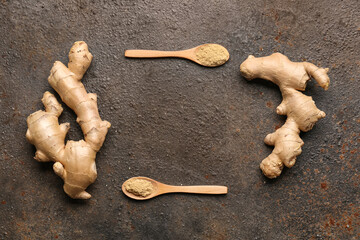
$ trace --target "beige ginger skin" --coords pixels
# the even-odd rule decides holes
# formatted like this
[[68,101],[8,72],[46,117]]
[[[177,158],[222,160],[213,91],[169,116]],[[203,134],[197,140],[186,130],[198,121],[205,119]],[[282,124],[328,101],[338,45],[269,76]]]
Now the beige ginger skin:
[[280,53],[275,53],[269,56],[257,58],[251,55],[240,65],[240,70],[243,76],[249,80],[260,78],[270,81],[278,85],[282,94],[283,100],[276,110],[277,114],[282,115],[287,115],[287,119],[284,125],[273,133],[267,135],[264,141],[267,145],[275,146],[273,152],[261,162],[260,167],[264,174],[269,178],[275,178],[280,175],[284,165],[289,168],[295,165],[296,157],[301,154],[301,148],[304,143],[299,136],[300,130],[304,132],[310,131],[318,120],[324,118],[326,114],[317,108],[311,96],[307,96],[300,92],[305,90],[307,81],[312,77],[316,80],[321,87],[327,90],[330,84],[330,80],[327,74],[329,68],[319,68],[312,63],[304,62],[292,62],[284,55]]
[[79,41],[74,43],[70,51],[68,67],[58,61],[55,62],[50,72],[48,81],[60,96],[64,103],[68,105],[77,115],[77,121],[80,125],[86,140],[74,141],[67,141],[66,146],[64,143],[66,135],[69,129],[69,123],[63,123],[59,125],[58,118],[61,114],[63,110],[61,106],[53,94],[45,91],[42,101],[45,107],[45,111],[40,110],[30,115],[27,120],[28,128],[26,135],[27,140],[35,146],[37,150],[34,158],[38,161],[43,162],[51,161],[55,162],[53,166],[54,172],[64,180],[64,190],[71,198],[78,199],[87,199],[91,197],[89,193],[85,191],[88,186],[95,181],[97,176],[95,160],[96,154],[103,144],[108,130],[111,125],[109,122],[101,120],[98,110],[96,93],[87,93],[84,86],[81,82],[82,77],[90,65],[93,57],[89,51],[86,42]]

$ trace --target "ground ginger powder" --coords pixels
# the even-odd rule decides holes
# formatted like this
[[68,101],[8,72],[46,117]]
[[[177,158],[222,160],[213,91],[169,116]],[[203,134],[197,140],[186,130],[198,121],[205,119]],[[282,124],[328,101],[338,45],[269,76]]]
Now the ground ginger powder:
[[149,195],[154,192],[154,188],[152,183],[150,181],[141,179],[133,179],[133,180],[126,181],[125,188],[128,192],[132,193],[137,196],[145,197]]
[[220,45],[216,44],[204,44],[196,49],[196,52],[195,52],[197,60],[199,61],[201,65],[212,67],[219,66],[225,63],[229,58],[229,53],[226,48]]

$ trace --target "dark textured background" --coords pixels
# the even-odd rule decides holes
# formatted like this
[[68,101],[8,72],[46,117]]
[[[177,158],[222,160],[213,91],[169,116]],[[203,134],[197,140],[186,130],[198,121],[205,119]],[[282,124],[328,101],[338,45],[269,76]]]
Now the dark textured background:
[[[230,1],[172,1],[168,0],[126,1],[64,1],[26,1],[0,0],[0,7],[0,213],[0,239],[285,239],[359,239],[360,233],[359,164],[359,129],[360,4],[358,0],[286,1]],[[67,61],[67,53],[75,40],[85,40],[95,58],[83,80],[87,91],[97,93],[101,118],[113,123],[106,141],[97,158],[98,180],[88,188],[93,197],[85,202],[69,199],[62,190],[63,181],[52,172],[52,164],[40,163],[33,159],[35,148],[25,140],[26,117],[31,113],[42,108],[41,100],[44,90],[54,92],[46,81],[54,60]],[[273,150],[262,142],[264,137],[284,122],[284,117],[276,115],[275,108],[282,100],[277,86],[261,80],[248,82],[239,74],[239,65],[250,54],[265,56],[277,51],[282,52],[294,61],[309,61],[323,67],[330,67],[331,88],[326,92],[313,81],[309,83],[305,93],[313,97],[319,109],[327,112],[327,117],[319,121],[312,131],[301,135],[305,143],[302,154],[293,168],[285,170],[277,180],[266,180],[259,169],[259,163]],[[165,195],[148,201],[138,202],[129,199],[122,194],[121,185],[126,179],[138,175],[146,176],[171,184],[216,184],[229,186],[229,193],[224,196],[212,196],[179,194]],[[231,55],[229,62],[219,68],[205,68],[184,59],[124,59],[124,50],[135,48],[173,50],[190,48],[206,42],[219,43],[226,47]],[[72,123],[68,139],[79,140],[82,134],[72,111],[66,107],[59,121]]]

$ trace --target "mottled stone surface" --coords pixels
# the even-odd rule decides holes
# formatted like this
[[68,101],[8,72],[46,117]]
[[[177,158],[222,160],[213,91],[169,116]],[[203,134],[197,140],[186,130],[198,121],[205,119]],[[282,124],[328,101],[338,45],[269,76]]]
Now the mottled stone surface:
[[[360,78],[360,4],[357,0],[306,1],[230,1],[171,1],[167,0],[79,1],[29,1],[1,0],[0,8],[0,239],[292,239],[358,239],[360,232],[360,200],[359,195],[360,139]],[[106,142],[97,157],[98,180],[88,189],[93,197],[86,201],[75,201],[66,196],[62,189],[62,180],[54,174],[50,163],[38,163],[33,158],[36,149],[26,141],[26,117],[31,113],[42,108],[41,97],[46,90],[54,91],[46,81],[54,60],[67,61],[67,52],[76,40],[86,40],[95,59],[82,81],[89,92],[97,93],[101,118],[112,123]],[[273,150],[262,142],[265,136],[283,123],[285,119],[274,112],[282,98],[276,85],[260,80],[248,82],[240,75],[239,66],[249,55],[264,56],[278,51],[295,61],[305,60],[330,69],[331,84],[327,93],[313,81],[309,83],[305,93],[312,96],[318,107],[328,114],[310,132],[300,135],[306,144],[293,169],[287,169],[277,180],[267,180],[260,171],[259,163]],[[227,185],[230,192],[225,196],[171,194],[140,202],[130,200],[121,193],[121,184],[128,178],[141,175],[170,184],[210,184]],[[190,48],[206,42],[222,44],[230,51],[230,61],[219,68],[206,68],[184,59],[124,59],[124,50],[133,48],[171,50]],[[83,137],[74,113],[64,105],[65,110],[59,121],[72,123],[67,139],[78,140]]]

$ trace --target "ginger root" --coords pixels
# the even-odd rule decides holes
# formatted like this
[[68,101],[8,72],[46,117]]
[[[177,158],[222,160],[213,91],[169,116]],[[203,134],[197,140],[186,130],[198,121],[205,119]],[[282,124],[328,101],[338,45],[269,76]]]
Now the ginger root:
[[260,78],[270,81],[278,85],[282,94],[283,99],[281,104],[276,109],[277,114],[282,115],[287,115],[287,119],[284,125],[273,133],[267,135],[264,141],[267,145],[275,146],[273,152],[261,162],[260,167],[264,174],[269,178],[275,178],[280,175],[284,165],[289,168],[295,165],[296,157],[301,154],[301,148],[304,144],[299,136],[300,130],[304,132],[310,131],[318,120],[324,118],[326,114],[317,108],[311,97],[306,95],[296,90],[304,91],[308,80],[312,77],[317,81],[320,86],[326,90],[328,89],[330,82],[329,78],[327,74],[329,68],[317,68],[314,64],[306,62],[291,62],[287,57],[280,53],[275,53],[269,56],[257,58],[251,55],[240,65],[240,70],[243,76],[249,80]]
[[78,199],[87,199],[92,196],[84,190],[96,180],[97,174],[95,160],[96,154],[103,144],[108,130],[111,125],[109,122],[101,120],[98,110],[96,93],[87,93],[84,86],[81,82],[82,77],[90,65],[92,56],[85,41],[75,42],[69,53],[69,60],[68,67],[58,61],[55,62],[50,72],[48,81],[62,99],[78,116],[77,121],[80,125],[86,140],[74,141],[67,141],[66,146],[64,143],[66,135],[69,129],[69,123],[63,123],[59,125],[58,118],[61,114],[63,110],[61,106],[53,94],[45,91],[42,101],[45,107],[45,111],[40,110],[30,115],[27,119],[28,129],[26,135],[27,140],[35,146],[37,150],[34,158],[38,161],[43,162],[51,161],[55,162],[53,166],[54,172],[64,180],[64,190],[71,198]]

